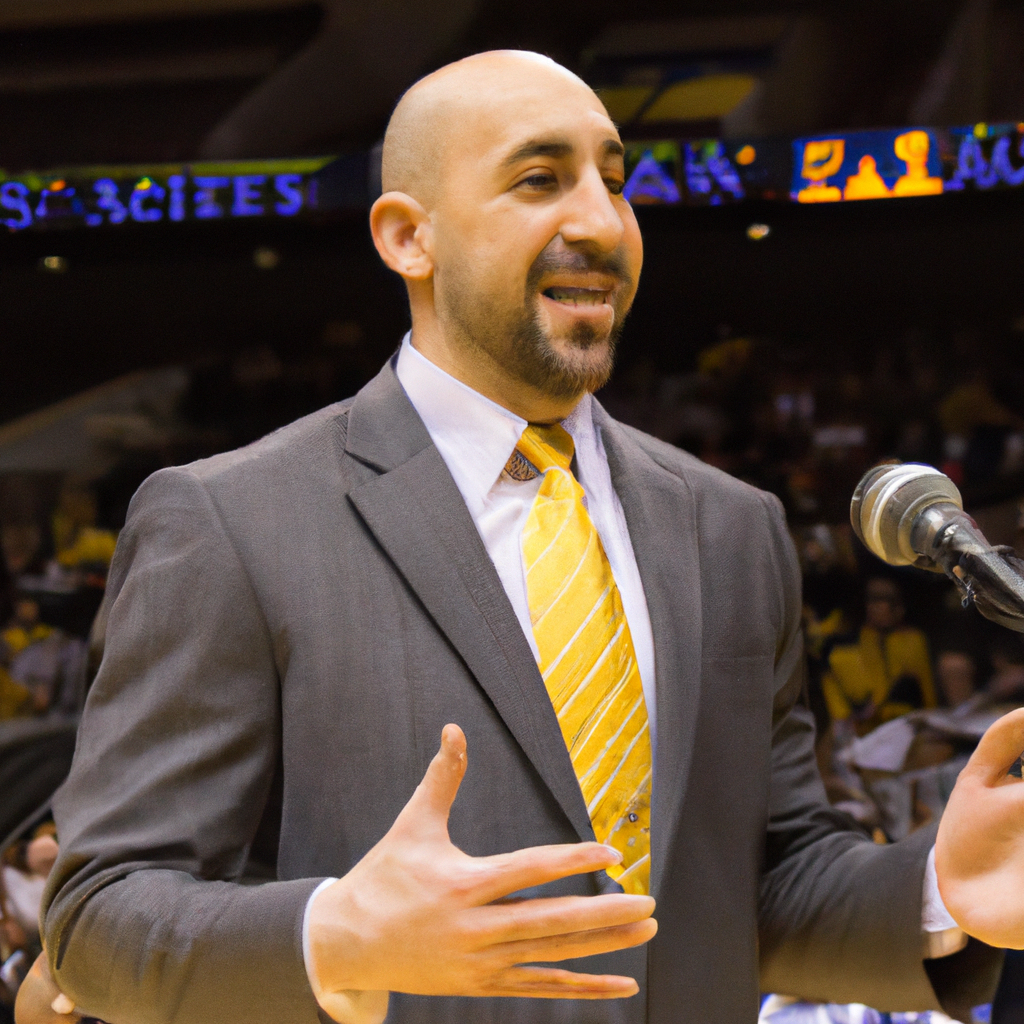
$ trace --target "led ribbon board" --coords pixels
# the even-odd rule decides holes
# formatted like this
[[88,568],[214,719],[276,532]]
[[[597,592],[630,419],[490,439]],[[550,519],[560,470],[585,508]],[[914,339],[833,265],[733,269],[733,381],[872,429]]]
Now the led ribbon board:
[[[949,129],[915,128],[817,135],[793,140],[668,140],[627,143],[625,196],[635,205],[713,206],[751,199],[801,203],[836,203],[1024,187],[1024,122]],[[0,226],[10,230],[164,224],[187,221],[211,222],[257,218],[313,218],[366,209],[372,199],[370,158],[366,153],[305,159],[83,168],[0,176]]]
[[947,193],[1024,187],[1024,122],[949,129],[911,128],[864,132],[825,134],[792,140],[723,141],[718,139],[627,144],[625,193],[633,204],[711,206],[751,199],[805,203],[828,203],[941,195]]
[[[85,168],[12,176],[0,175],[0,224],[13,232],[29,228],[80,227],[92,228],[133,224],[150,225],[188,221],[210,221],[255,218],[291,218],[325,209],[366,208],[366,158],[353,165],[342,158],[329,157],[298,160],[274,160],[238,163],[199,163],[188,165],[120,166]],[[338,182],[338,170],[345,177],[357,176],[358,180]]]

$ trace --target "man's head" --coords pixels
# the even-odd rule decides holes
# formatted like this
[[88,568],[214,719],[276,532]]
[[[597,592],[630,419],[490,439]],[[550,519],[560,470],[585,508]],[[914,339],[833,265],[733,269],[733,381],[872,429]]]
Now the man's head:
[[633,212],[621,193],[624,182],[622,148],[616,129],[593,91],[572,73],[538,54],[496,50],[448,65],[414,85],[398,103],[385,136],[382,173],[384,193],[373,208],[370,225],[383,260],[406,279],[412,311],[414,343],[455,376],[529,419],[556,419],[566,415],[582,394],[603,385],[611,371],[615,342],[633,298],[642,261],[642,244]]

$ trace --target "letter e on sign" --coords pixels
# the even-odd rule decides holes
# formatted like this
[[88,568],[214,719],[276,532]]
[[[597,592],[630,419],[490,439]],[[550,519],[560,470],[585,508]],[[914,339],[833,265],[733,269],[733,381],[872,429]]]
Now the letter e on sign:
[[233,202],[231,210],[232,215],[238,217],[263,215],[264,207],[261,201],[261,187],[266,179],[266,175],[240,175],[233,178]]

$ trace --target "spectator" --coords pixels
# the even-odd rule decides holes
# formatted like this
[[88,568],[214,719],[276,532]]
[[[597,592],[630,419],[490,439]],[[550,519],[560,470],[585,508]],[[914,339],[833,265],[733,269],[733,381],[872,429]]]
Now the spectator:
[[828,655],[823,687],[830,715],[834,723],[849,722],[857,734],[864,735],[880,724],[916,708],[933,708],[936,704],[934,685],[926,637],[923,632],[904,623],[905,610],[902,592],[895,580],[883,577],[868,579],[865,594],[865,622],[856,637],[834,643]]
[[[28,595],[20,594],[16,600],[14,618],[0,634],[0,656],[12,706],[11,714],[27,713],[41,715],[52,710],[65,713],[76,713],[80,708],[84,687],[86,650],[84,642],[41,622],[38,603]],[[23,692],[30,695],[29,705],[18,696]],[[0,707],[4,690],[4,680],[0,677]]]
[[1013,636],[1008,636],[995,646],[990,656],[993,670],[993,675],[985,687],[986,696],[995,703],[1020,702],[1024,697],[1024,651],[1019,642],[1015,643]]
[[0,859],[0,993],[0,1021],[12,1021],[9,1010],[21,978],[42,949],[39,931],[39,914],[44,887],[57,857],[58,847],[52,822],[38,828],[30,840],[16,843],[6,849]]
[[112,531],[98,528],[96,500],[90,491],[81,487],[67,486],[61,494],[58,506],[53,515],[53,535],[56,561],[64,569],[87,576],[92,575],[104,580],[116,545],[116,534]]
[[946,706],[954,708],[962,705],[975,695],[977,667],[974,659],[968,652],[960,650],[944,650],[937,656],[936,671],[939,692]]
[[51,627],[40,622],[40,611],[38,603],[32,597],[22,594],[17,597],[14,607],[14,614],[8,625],[0,634],[0,640],[3,644],[3,659],[9,663],[34,643],[40,642],[50,636],[53,631]]
[[32,694],[30,690],[12,677],[6,668],[0,665],[0,722],[13,718],[32,714]]

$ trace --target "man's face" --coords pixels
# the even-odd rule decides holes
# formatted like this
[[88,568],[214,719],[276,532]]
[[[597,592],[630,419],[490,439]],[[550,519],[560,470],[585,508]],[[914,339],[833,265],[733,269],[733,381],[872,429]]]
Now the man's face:
[[611,373],[616,340],[634,297],[642,260],[642,242],[633,211],[621,194],[624,181],[622,147],[615,128],[592,91],[569,77],[538,68],[537,82],[495,91],[459,129],[445,150],[441,195],[431,215],[435,231],[434,303],[439,319],[447,329],[523,382],[554,398],[572,398],[601,387]]

